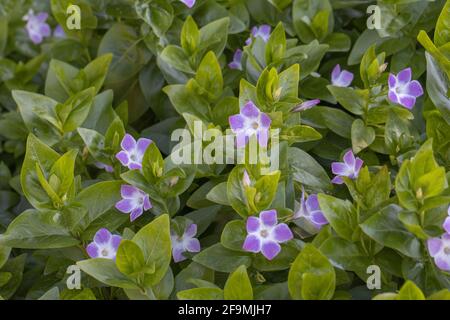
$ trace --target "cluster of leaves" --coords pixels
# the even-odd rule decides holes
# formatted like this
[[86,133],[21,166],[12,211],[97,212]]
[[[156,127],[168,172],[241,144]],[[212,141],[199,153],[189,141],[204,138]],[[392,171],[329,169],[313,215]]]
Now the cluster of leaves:
[[[450,299],[450,274],[437,268],[427,248],[427,239],[441,236],[450,201],[450,1],[389,0],[198,0],[190,10],[179,0],[60,0],[56,1],[0,0],[0,297],[4,299],[416,299]],[[271,129],[280,129],[279,169],[262,176],[260,164],[175,164],[171,156],[175,143],[169,138],[175,129],[188,128],[195,137],[194,120],[223,132],[229,128],[229,117],[236,114],[250,99],[272,119]],[[272,261],[243,249],[246,219],[268,209],[277,209],[279,220],[289,223],[295,235]],[[393,104],[386,96],[388,73],[396,73],[410,66],[414,77],[427,88],[412,110]],[[65,38],[48,38],[40,46],[29,42],[22,17],[31,9],[49,12],[49,24],[64,26]],[[131,224],[129,217],[115,209],[122,184],[130,184],[149,194],[153,208]],[[188,223],[196,223],[202,251],[179,263],[171,261],[171,230],[182,229]],[[115,156],[126,133],[153,140],[143,159],[142,170],[125,171]],[[101,227],[123,236],[115,261],[101,258],[89,259],[85,249]],[[293,218],[303,193],[318,194],[320,207],[329,224],[319,230]],[[356,179],[344,178],[344,185],[332,185],[330,165],[351,148],[365,163]],[[337,63],[356,74],[352,87],[332,86],[329,75]],[[75,3],[82,11],[81,30],[68,30],[66,8]],[[374,3],[381,9],[381,30],[368,30],[366,8]],[[83,273],[81,290],[67,290],[68,267],[78,265]],[[256,36],[248,46],[244,45],[252,27],[267,23],[273,30],[267,42]],[[381,267],[381,289],[369,290],[366,284],[369,265]],[[236,49],[243,47],[242,71],[227,67]],[[320,105],[295,114],[291,110],[308,99],[321,99]],[[242,179],[245,170],[253,183],[249,187]],[[98,163],[112,167],[111,173],[98,168]],[[211,142],[200,141],[206,148]]]

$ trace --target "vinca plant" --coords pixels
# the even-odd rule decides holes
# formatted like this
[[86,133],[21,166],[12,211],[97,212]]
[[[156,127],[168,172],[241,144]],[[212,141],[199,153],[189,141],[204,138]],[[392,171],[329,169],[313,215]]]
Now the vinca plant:
[[0,0],[0,299],[85,300],[371,300],[450,300],[450,0],[393,0]]

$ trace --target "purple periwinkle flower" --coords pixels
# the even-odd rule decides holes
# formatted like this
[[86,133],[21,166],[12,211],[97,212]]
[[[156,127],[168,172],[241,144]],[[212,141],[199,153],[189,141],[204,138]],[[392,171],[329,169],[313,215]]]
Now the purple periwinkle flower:
[[411,81],[412,77],[412,73],[411,68],[406,68],[398,73],[397,76],[391,73],[388,79],[389,90],[388,97],[391,102],[401,105],[408,109],[412,109],[416,102],[417,97],[423,96],[423,89],[421,85],[417,80]]
[[269,40],[271,32],[271,26],[265,24],[258,27],[256,26],[253,27],[251,31],[251,37],[247,39],[245,43],[246,45],[250,45],[252,43],[252,39],[255,38],[259,37],[265,42],[267,42]]
[[347,177],[351,179],[356,179],[363,164],[363,162],[360,158],[356,158],[350,149],[343,157],[344,162],[333,162],[331,166],[332,167],[332,171],[336,176],[331,183],[340,184],[344,183],[342,177]]
[[191,8],[195,5],[196,1],[197,0],[179,0],[182,2],[189,8]]
[[309,222],[317,229],[321,229],[324,225],[329,224],[321,209],[319,203],[318,198],[316,194],[312,194],[305,198],[305,193],[303,190],[302,197],[300,207],[298,211],[294,214],[294,219],[297,219],[303,217]]
[[445,221],[443,225],[443,227],[447,234],[450,234],[450,205],[448,209],[447,213],[448,211],[448,216]]
[[122,140],[121,145],[122,151],[117,153],[116,157],[123,165],[127,167],[131,170],[140,169],[142,168],[142,162],[144,154],[148,147],[152,142],[150,139],[140,138],[137,142],[130,134],[126,134]]
[[312,108],[317,105],[321,102],[319,99],[313,99],[315,100],[311,100],[305,101],[293,109],[292,112],[298,112],[307,110]]
[[31,8],[26,16],[24,16],[22,20],[27,21],[26,28],[29,37],[34,44],[38,44],[42,43],[43,39],[51,35],[51,30],[50,26],[46,22],[48,17],[48,13],[44,12],[40,12],[36,16]]
[[246,187],[252,186],[251,185],[251,180],[249,175],[247,171],[248,170],[244,170],[242,181],[242,184]]
[[240,113],[229,117],[229,121],[231,129],[236,135],[237,143],[237,147],[240,148],[245,146],[251,136],[255,135],[257,136],[259,145],[263,147],[267,147],[269,134],[269,129],[271,124],[271,120],[269,116],[258,109],[252,101],[248,101],[241,110]]
[[282,223],[278,224],[277,217],[277,211],[273,209],[266,211],[262,211],[259,216],[259,218],[252,216],[247,219],[246,229],[248,234],[244,242],[243,247],[245,251],[256,253],[261,252],[269,260],[271,260],[277,256],[281,250],[279,243],[283,243],[292,239],[293,235],[287,224]]
[[181,237],[177,234],[173,232],[171,233],[172,253],[174,262],[179,262],[183,261],[187,259],[183,254],[185,252],[197,252],[201,251],[199,239],[194,238],[197,233],[197,224],[190,224],[184,232]]
[[61,25],[59,25],[54,29],[53,34],[53,36],[56,38],[65,38],[66,36],[65,32]]
[[352,82],[354,77],[353,73],[350,72],[346,70],[341,70],[341,68],[339,64],[337,64],[334,68],[331,75],[331,81],[333,86],[342,87],[346,87],[350,86]]
[[104,163],[100,162],[96,162],[95,165],[98,169],[102,169],[106,171],[107,172],[111,173],[115,171],[114,170],[113,167]]
[[91,258],[105,258],[115,260],[116,256],[117,250],[122,239],[119,235],[112,235],[109,230],[103,228],[98,230],[94,237],[93,241],[87,246],[86,250],[88,254]]
[[122,199],[115,205],[116,209],[124,213],[130,213],[130,220],[133,221],[142,215],[144,211],[147,211],[152,208],[152,205],[149,198],[149,195],[143,191],[133,186],[129,185],[121,185],[121,195]]
[[438,238],[432,238],[427,241],[428,250],[430,254],[434,259],[434,261],[438,268],[445,271],[450,271],[450,234],[445,234]]
[[233,61],[228,64],[229,68],[232,69],[238,70],[242,70],[242,63],[241,63],[243,52],[241,49],[237,49],[234,54],[233,59]]

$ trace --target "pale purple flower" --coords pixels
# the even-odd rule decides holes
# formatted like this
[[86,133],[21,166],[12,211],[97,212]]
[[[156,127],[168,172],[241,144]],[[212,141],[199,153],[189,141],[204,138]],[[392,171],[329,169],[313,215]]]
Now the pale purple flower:
[[259,216],[259,218],[252,216],[249,217],[247,221],[246,228],[248,234],[244,242],[243,247],[245,251],[256,253],[261,252],[269,260],[271,260],[277,256],[281,250],[279,243],[283,243],[292,239],[293,235],[288,225],[282,223],[278,224],[277,217],[277,211],[273,209],[266,211],[262,211]]
[[447,213],[448,211],[448,216],[445,221],[443,225],[443,227],[448,235],[449,233],[450,235],[450,205],[448,209]]
[[251,37],[247,39],[245,43],[246,45],[250,45],[252,43],[252,39],[255,38],[259,37],[260,38],[265,42],[267,42],[269,40],[271,32],[271,26],[265,24],[258,27],[256,26],[253,27],[251,31]]
[[312,108],[317,105],[321,102],[319,99],[313,99],[315,100],[311,100],[305,101],[293,109],[292,112],[298,112],[307,110]]
[[53,34],[53,36],[56,38],[65,38],[66,36],[65,32],[61,25],[59,25],[54,29]]
[[450,234],[445,234],[438,238],[432,238],[427,241],[428,250],[430,254],[430,256],[434,258],[434,261],[438,268],[445,271],[450,271]]
[[197,0],[178,0],[184,3],[188,8],[192,8],[195,5],[196,1]]
[[103,228],[98,230],[94,237],[93,241],[86,247],[86,251],[91,258],[103,258],[115,260],[116,256],[117,250],[122,239],[119,235],[112,235],[109,230]]
[[24,16],[22,20],[27,21],[26,28],[29,37],[34,44],[40,44],[44,38],[51,36],[51,30],[50,26],[46,22],[49,14],[45,12],[41,12],[34,16],[34,12],[31,8],[26,16]]
[[237,147],[240,148],[245,146],[251,136],[255,135],[257,136],[259,145],[263,147],[267,147],[268,141],[269,131],[271,120],[269,116],[258,109],[252,101],[248,101],[241,110],[240,113],[229,117],[229,121],[231,129],[236,135],[237,143]]
[[113,167],[104,163],[100,162],[95,162],[95,166],[100,169],[102,169],[110,173],[114,172],[114,171]]
[[172,253],[174,262],[180,262],[187,259],[183,254],[185,252],[199,252],[201,248],[200,247],[200,243],[198,239],[194,238],[197,233],[197,224],[190,224],[184,232],[181,237],[174,232],[171,233]]
[[298,211],[294,214],[294,219],[297,219],[303,217],[309,222],[317,229],[321,229],[323,225],[329,224],[321,209],[319,203],[318,198],[316,194],[311,194],[306,199],[305,194],[303,190],[302,197],[300,207]]
[[116,209],[124,213],[130,213],[130,220],[133,221],[142,215],[144,211],[147,211],[152,208],[152,205],[149,198],[149,195],[143,191],[133,186],[129,185],[121,185],[121,195],[122,199],[115,205]]
[[342,177],[347,177],[351,179],[356,179],[363,164],[363,162],[360,158],[356,158],[350,149],[343,157],[344,162],[333,162],[331,166],[332,167],[332,171],[336,176],[331,183],[340,184],[344,183]]
[[416,102],[416,98],[422,96],[424,92],[422,86],[417,80],[411,81],[412,77],[412,73],[411,68],[406,68],[398,73],[397,76],[391,73],[388,79],[389,90],[388,97],[391,102],[402,105],[408,109],[412,109]]
[[232,69],[238,70],[242,70],[242,63],[241,63],[243,52],[241,49],[237,49],[234,54],[233,59],[233,61],[228,64],[229,68]]
[[246,187],[252,186],[251,185],[251,180],[248,174],[247,170],[244,170],[242,181],[242,184]]
[[142,168],[142,162],[144,154],[148,147],[152,143],[151,139],[141,138],[137,141],[129,134],[126,134],[122,140],[121,145],[122,151],[117,153],[116,157],[123,165],[127,167],[131,170],[140,169]]
[[333,86],[342,87],[349,87],[352,82],[354,77],[353,73],[350,72],[346,70],[341,70],[341,68],[339,64],[337,64],[334,68],[331,75],[331,81]]

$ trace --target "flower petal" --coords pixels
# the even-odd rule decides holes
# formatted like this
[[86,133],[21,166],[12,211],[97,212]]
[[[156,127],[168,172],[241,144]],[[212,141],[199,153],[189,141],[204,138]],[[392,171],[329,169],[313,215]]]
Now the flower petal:
[[245,240],[243,245],[243,249],[246,251],[256,253],[260,251],[261,249],[261,242],[259,238],[257,236],[253,235],[248,235]]
[[186,249],[190,252],[200,252],[201,249],[199,240],[195,238],[191,238],[193,239],[189,239],[186,244]]
[[260,111],[252,101],[248,101],[241,110],[241,114],[246,117],[251,118],[256,118],[259,116],[260,112]]
[[390,90],[388,94],[388,97],[390,101],[397,104],[398,102],[399,104],[399,100],[398,96],[394,90]]
[[412,96],[406,95],[399,95],[399,102],[400,104],[408,109],[412,109],[414,106],[416,102],[416,98]]
[[118,235],[113,235],[111,240],[111,244],[115,251],[117,251],[117,250],[119,246],[121,241],[122,241],[122,237]]
[[94,242],[98,244],[106,244],[110,241],[111,237],[111,233],[105,228],[100,228],[102,229],[98,230],[94,237]]
[[306,201],[306,205],[308,209],[309,212],[313,211],[320,210],[320,208],[318,198],[316,194],[313,194],[309,196]]
[[407,85],[406,92],[405,92],[406,94],[411,96],[418,97],[422,96],[424,92],[422,87],[420,83],[418,81],[414,80]]
[[270,117],[265,113],[261,113],[260,119],[261,125],[262,128],[267,129],[270,127],[271,123],[272,122]]
[[144,207],[140,206],[136,208],[131,212],[130,217],[130,221],[132,222],[136,220],[138,218],[143,214],[143,208]]
[[344,176],[348,174],[349,169],[347,165],[345,163],[339,162],[333,162],[331,166],[332,170],[332,173],[336,175],[340,175]]
[[127,152],[125,151],[120,151],[120,152],[116,154],[116,157],[120,162],[123,166],[128,166],[130,160]]
[[429,240],[428,238],[427,244],[428,250],[431,256],[433,257],[441,250],[442,244],[442,240],[439,238],[430,238]]
[[412,77],[412,72],[411,68],[407,68],[399,72],[397,76],[397,80],[400,85],[403,85],[411,81]]
[[235,132],[244,128],[245,123],[245,119],[242,115],[238,114],[229,117],[229,122],[231,129]]
[[261,221],[263,225],[268,226],[266,227],[275,226],[277,223],[277,211],[274,209],[271,210],[263,211],[260,213],[260,221]]
[[343,70],[340,75],[338,82],[337,80],[338,86],[345,87],[349,87],[352,82],[354,77],[353,73],[350,72],[346,70]]
[[151,209],[152,208],[152,204],[151,203],[148,195],[145,195],[144,198],[144,210],[147,211]]
[[447,233],[448,234],[450,234],[450,217],[447,217],[443,225],[443,227]]
[[122,149],[126,151],[131,152],[136,148],[136,141],[130,134],[126,134],[123,139],[121,143],[121,145]]
[[390,89],[395,89],[397,85],[397,79],[395,75],[391,73],[390,72],[388,79],[388,84]]
[[355,157],[352,151],[353,150],[350,150],[346,152],[343,158],[343,159],[345,163],[348,167],[354,167],[355,163]]
[[252,216],[251,216],[247,219],[246,228],[247,232],[250,233],[255,233],[259,231],[260,229],[260,219],[256,217]]
[[189,8],[192,8],[195,4],[196,0],[179,0],[182,2]]
[[269,260],[271,260],[277,256],[281,250],[281,246],[277,243],[273,241],[269,241],[264,243],[263,244],[261,250],[262,254]]
[[124,198],[132,199],[136,198],[139,194],[139,189],[131,185],[122,185],[121,188],[121,196]]
[[257,132],[258,141],[259,145],[262,147],[266,148],[268,144],[268,129],[262,129]]
[[129,213],[135,209],[135,203],[133,199],[124,199],[116,203],[115,208],[120,211],[124,213]]
[[290,240],[293,238],[293,234],[287,224],[282,223],[278,225],[273,229],[273,236],[274,238],[277,242],[282,243]]
[[183,261],[187,259],[183,254],[184,250],[183,248],[178,246],[174,246],[172,252],[173,258],[175,263]]
[[343,184],[344,182],[341,176],[337,176],[335,177],[330,181],[334,184]]
[[332,83],[335,83],[338,79],[341,73],[341,68],[339,64],[338,64],[333,68],[331,76],[332,78]]
[[141,156],[143,156],[148,147],[152,142],[152,140],[144,138],[140,138],[137,142],[136,147],[137,145],[137,153]]
[[319,227],[323,225],[328,224],[328,221],[324,215],[323,212],[319,211],[316,211],[311,214],[311,222],[315,224],[315,225]]
[[190,238],[194,237],[197,233],[197,224],[191,223],[187,228],[184,233],[185,236]]
[[97,245],[93,242],[86,247],[86,251],[89,256],[89,257],[93,258],[97,258],[99,255],[99,249]]
[[445,271],[450,271],[450,260],[447,255],[446,255],[442,254],[444,255],[439,255],[435,257],[435,263],[438,268]]

